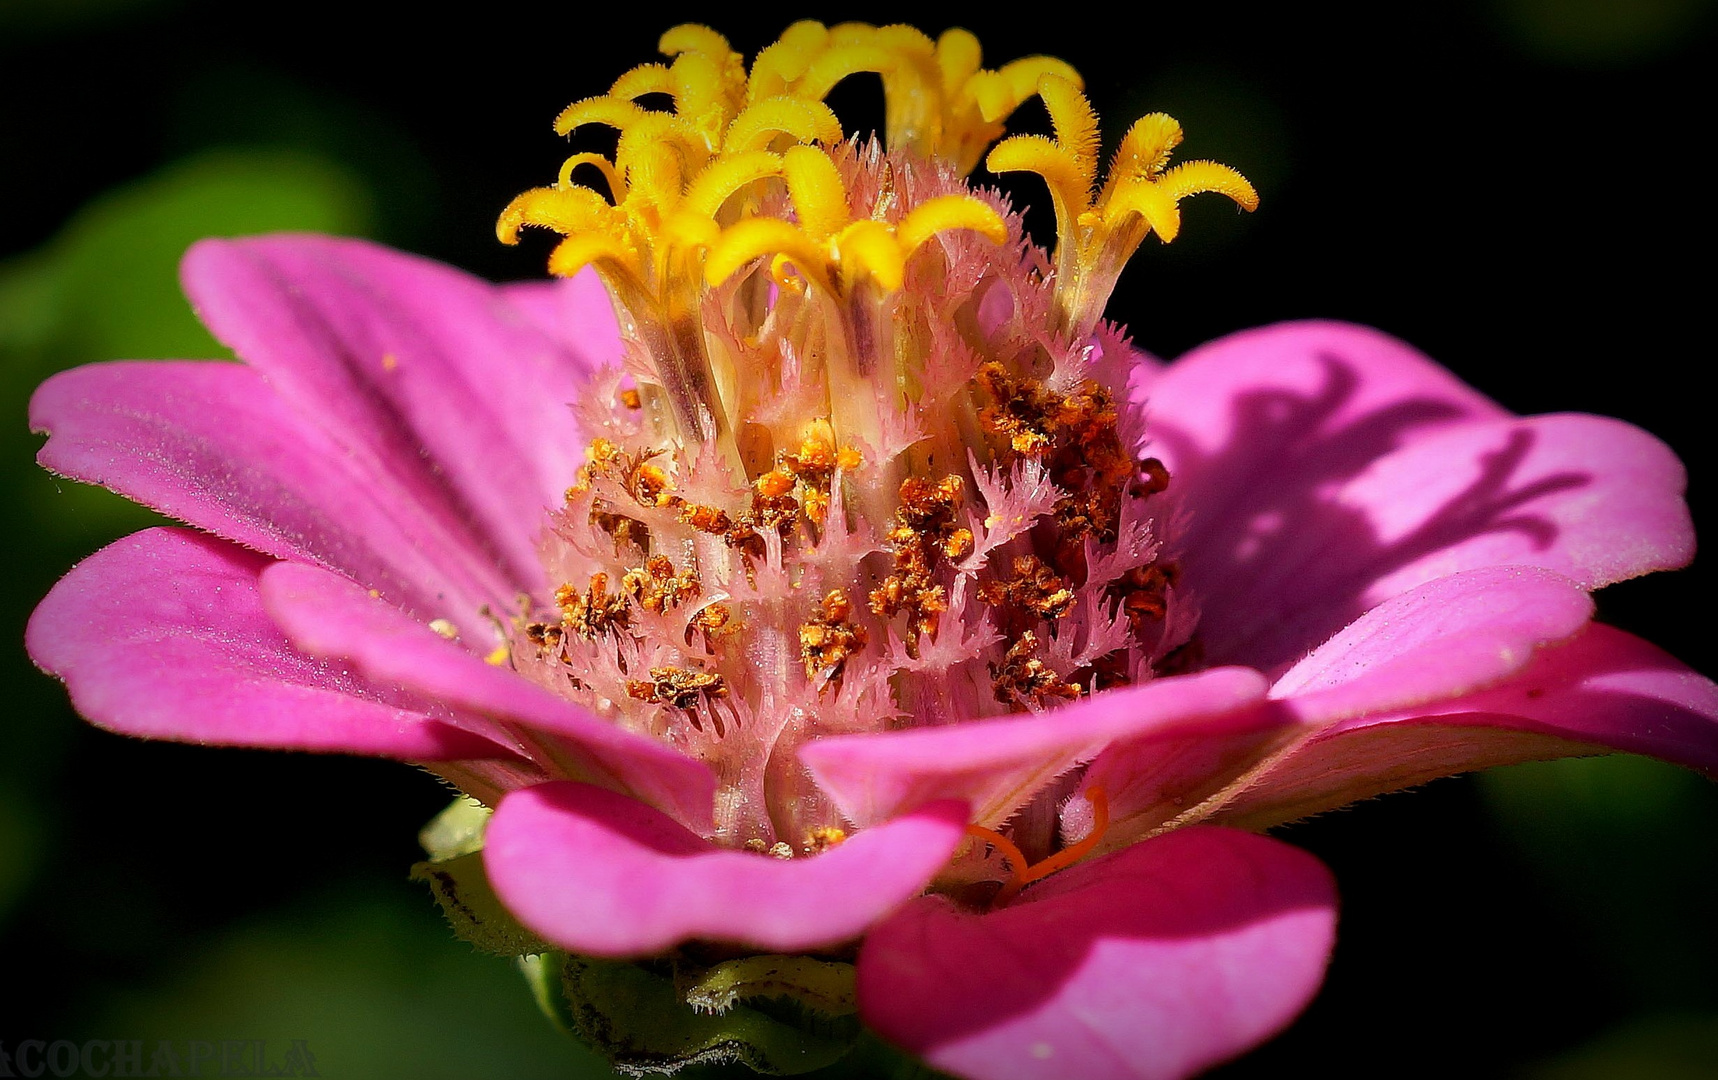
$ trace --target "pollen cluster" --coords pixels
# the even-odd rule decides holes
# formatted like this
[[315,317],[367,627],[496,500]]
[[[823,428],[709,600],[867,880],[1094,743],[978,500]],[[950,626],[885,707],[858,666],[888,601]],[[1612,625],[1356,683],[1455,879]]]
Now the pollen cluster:
[[[1100,311],[1122,265],[1147,234],[1174,237],[1180,197],[1218,190],[1250,210],[1255,196],[1237,172],[1211,163],[1167,166],[1180,129],[1161,115],[1134,124],[1100,185],[1096,118],[1066,63],[1038,56],[986,70],[975,38],[956,29],[934,41],[912,28],[800,23],[746,64],[714,30],[684,25],[661,39],[669,63],[635,67],[601,96],[572,103],[555,122],[563,135],[596,123],[619,131],[614,155],[572,154],[554,185],[523,193],[503,213],[498,232],[509,243],[528,225],[561,233],[549,269],[566,276],[591,267],[609,288],[627,345],[622,366],[597,373],[577,409],[590,449],[551,520],[543,554],[551,591],[515,618],[509,660],[520,671],[621,725],[662,738],[713,765],[722,781],[717,838],[738,847],[814,851],[848,827],[798,768],[794,749],[823,735],[948,722],[1054,707],[1104,687],[1147,679],[1189,640],[1193,621],[1164,542],[1173,483],[1146,447],[1140,407],[1126,395],[1130,347]],[[1034,95],[1048,108],[1056,137],[1013,136],[988,153],[992,171],[1036,171],[1049,185],[1059,224],[1052,254],[1032,245],[1001,195],[965,183],[1011,112]],[[841,79],[864,71],[882,77],[888,140],[847,138],[823,98]]]

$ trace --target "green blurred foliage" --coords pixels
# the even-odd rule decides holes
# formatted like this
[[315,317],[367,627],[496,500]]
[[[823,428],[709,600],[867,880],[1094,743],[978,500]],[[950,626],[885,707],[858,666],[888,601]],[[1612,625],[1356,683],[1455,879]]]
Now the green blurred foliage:
[[532,1006],[524,982],[510,963],[476,953],[455,940],[413,885],[381,890],[357,881],[290,910],[277,911],[219,936],[161,982],[114,988],[89,1021],[89,1033],[103,1038],[266,1039],[277,1055],[291,1039],[305,1039],[323,1076],[384,1080],[470,1080],[474,1077],[506,1077],[510,1080],[605,1078],[614,1075],[600,1058],[553,1029]]
[[1506,33],[1526,51],[1548,62],[1595,68],[1631,66],[1656,59],[1690,42],[1714,14],[1713,0],[1493,0],[1497,16]]
[[1660,761],[1626,754],[1529,764],[1479,775],[1478,785],[1504,833],[1565,909],[1563,914],[1604,948],[1614,986],[1626,993],[1640,1009],[1657,1010],[1718,1005],[1718,922],[1713,919],[1711,884],[1718,879],[1718,837],[1709,826],[1718,818],[1718,786],[1698,774]]
[[0,348],[7,357],[6,388],[11,393],[18,382],[70,364],[113,358],[191,358],[227,356],[194,318],[177,285],[177,265],[186,248],[202,237],[293,230],[368,235],[374,218],[372,199],[363,182],[344,166],[303,151],[215,150],[176,163],[137,182],[113,190],[87,205],[45,248],[0,267]]
[[1519,1071],[1515,1080],[1708,1080],[1718,1073],[1718,1015],[1699,1016],[1671,1015],[1647,1017],[1611,1031],[1569,1053]]
[[7,418],[0,445],[6,448],[4,471],[10,502],[35,528],[25,543],[86,546],[159,521],[153,515],[102,489],[53,480],[30,465],[23,409],[34,386],[53,372],[83,363],[120,358],[230,358],[194,317],[178,286],[177,266],[185,250],[199,238],[288,230],[365,235],[372,226],[371,198],[363,184],[342,166],[309,154],[287,151],[217,150],[186,160],[102,196],[79,213],[43,248],[0,266],[0,416]]

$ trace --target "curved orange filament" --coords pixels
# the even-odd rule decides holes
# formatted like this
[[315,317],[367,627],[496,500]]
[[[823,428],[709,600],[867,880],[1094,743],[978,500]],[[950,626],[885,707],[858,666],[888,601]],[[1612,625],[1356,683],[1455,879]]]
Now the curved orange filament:
[[965,830],[967,834],[983,840],[995,847],[1009,863],[1011,870],[1010,882],[1026,870],[1028,863],[1021,849],[1005,836],[993,830],[980,826],[969,824]]
[[1013,873],[991,903],[993,907],[1003,906],[1014,899],[1026,885],[1073,865],[1092,851],[1102,839],[1108,824],[1107,796],[1102,787],[1094,786],[1084,793],[1092,807],[1093,824],[1086,836],[1079,841],[1030,866],[1018,846],[997,832],[980,826],[967,825],[966,833],[982,838],[996,847],[1013,867]]

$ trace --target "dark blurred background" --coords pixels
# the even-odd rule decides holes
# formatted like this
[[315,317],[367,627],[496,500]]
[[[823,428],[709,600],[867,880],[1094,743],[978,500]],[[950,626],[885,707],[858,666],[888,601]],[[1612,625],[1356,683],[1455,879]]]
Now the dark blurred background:
[[[312,1],[269,7],[183,0],[0,0],[0,477],[7,517],[0,631],[6,713],[0,732],[0,1043],[25,1039],[306,1039],[324,1076],[430,1080],[608,1075],[541,1021],[508,964],[474,955],[445,930],[425,891],[405,879],[418,829],[446,800],[429,776],[390,763],[133,742],[84,726],[18,646],[28,612],[65,568],[150,515],[34,469],[24,410],[30,388],[55,369],[102,359],[223,355],[179,297],[174,264],[194,238],[289,229],[367,235],[499,279],[538,276],[546,247],[500,248],[492,221],[513,193],[551,180],[565,149],[549,128],[558,109],[653,55],[658,32],[688,18],[713,24],[749,55],[798,16],[967,27],[979,33],[992,64],[1036,51],[1061,55],[1083,71],[1111,143],[1138,113],[1168,110],[1189,132],[1182,154],[1233,163],[1258,185],[1264,205],[1249,217],[1215,196],[1190,202],[1181,239],[1141,249],[1110,308],[1143,346],[1167,358],[1230,329],[1315,315],[1370,323],[1406,338],[1518,413],[1577,410],[1617,415],[1658,433],[1689,463],[1696,523],[1713,536],[1712,398],[1691,383],[1711,363],[1712,229],[1697,153],[1712,137],[1715,6],[1708,0],[1465,0],[1436,4],[1135,5],[1121,18],[1051,5],[1020,21],[981,5],[802,9],[483,5],[451,18],[416,7]],[[1325,1076],[1718,1077],[1718,786],[1667,765],[1621,757],[1530,766],[1432,784],[1281,831],[1334,866],[1346,897],[1341,937],[1326,990],[1295,1029],[1223,1075],[1274,1076],[1291,1067]],[[1716,674],[1710,563],[1606,590],[1601,615]],[[868,87],[855,82],[835,101],[850,127],[876,122]],[[1041,187],[1016,185],[1016,202],[1048,206]]]

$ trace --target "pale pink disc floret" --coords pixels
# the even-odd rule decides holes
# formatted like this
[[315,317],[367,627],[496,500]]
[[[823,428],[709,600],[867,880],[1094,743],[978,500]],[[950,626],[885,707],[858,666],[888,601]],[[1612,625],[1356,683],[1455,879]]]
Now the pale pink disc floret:
[[[191,525],[128,536],[73,568],[34,613],[27,646],[91,721],[120,733],[203,743],[357,752],[422,762],[494,808],[484,855],[495,889],[525,925],[559,946],[594,956],[643,957],[695,940],[776,952],[844,950],[857,957],[859,1012],[874,1029],[945,1071],[974,1078],[1183,1076],[1235,1055],[1286,1026],[1318,989],[1334,936],[1335,888],[1317,860],[1257,830],[1437,776],[1516,761],[1623,749],[1718,773],[1718,688],[1647,643],[1593,621],[1592,589],[1688,561],[1694,548],[1679,462],[1659,441],[1623,423],[1593,416],[1513,417],[1407,346],[1361,326],[1305,322],[1237,333],[1167,365],[1132,355],[1125,391],[1147,418],[1146,449],[1168,468],[1181,592],[1198,605],[1198,662],[1048,709],[811,738],[779,769],[852,835],[820,855],[779,860],[752,852],[722,826],[723,767],[598,711],[506,662],[521,595],[542,605],[561,583],[544,570],[545,523],[583,463],[592,435],[568,410],[622,351],[610,303],[593,277],[502,287],[362,242],[303,236],[202,242],[187,257],[183,279],[199,315],[244,363],[108,363],[56,375],[33,398],[31,426],[50,435],[40,461],[58,474],[105,485]],[[1097,790],[1108,813],[1087,857],[987,907],[946,883],[975,823],[992,829],[1027,806],[1070,848],[1092,834]],[[1023,476],[1006,497],[1030,504]]]

